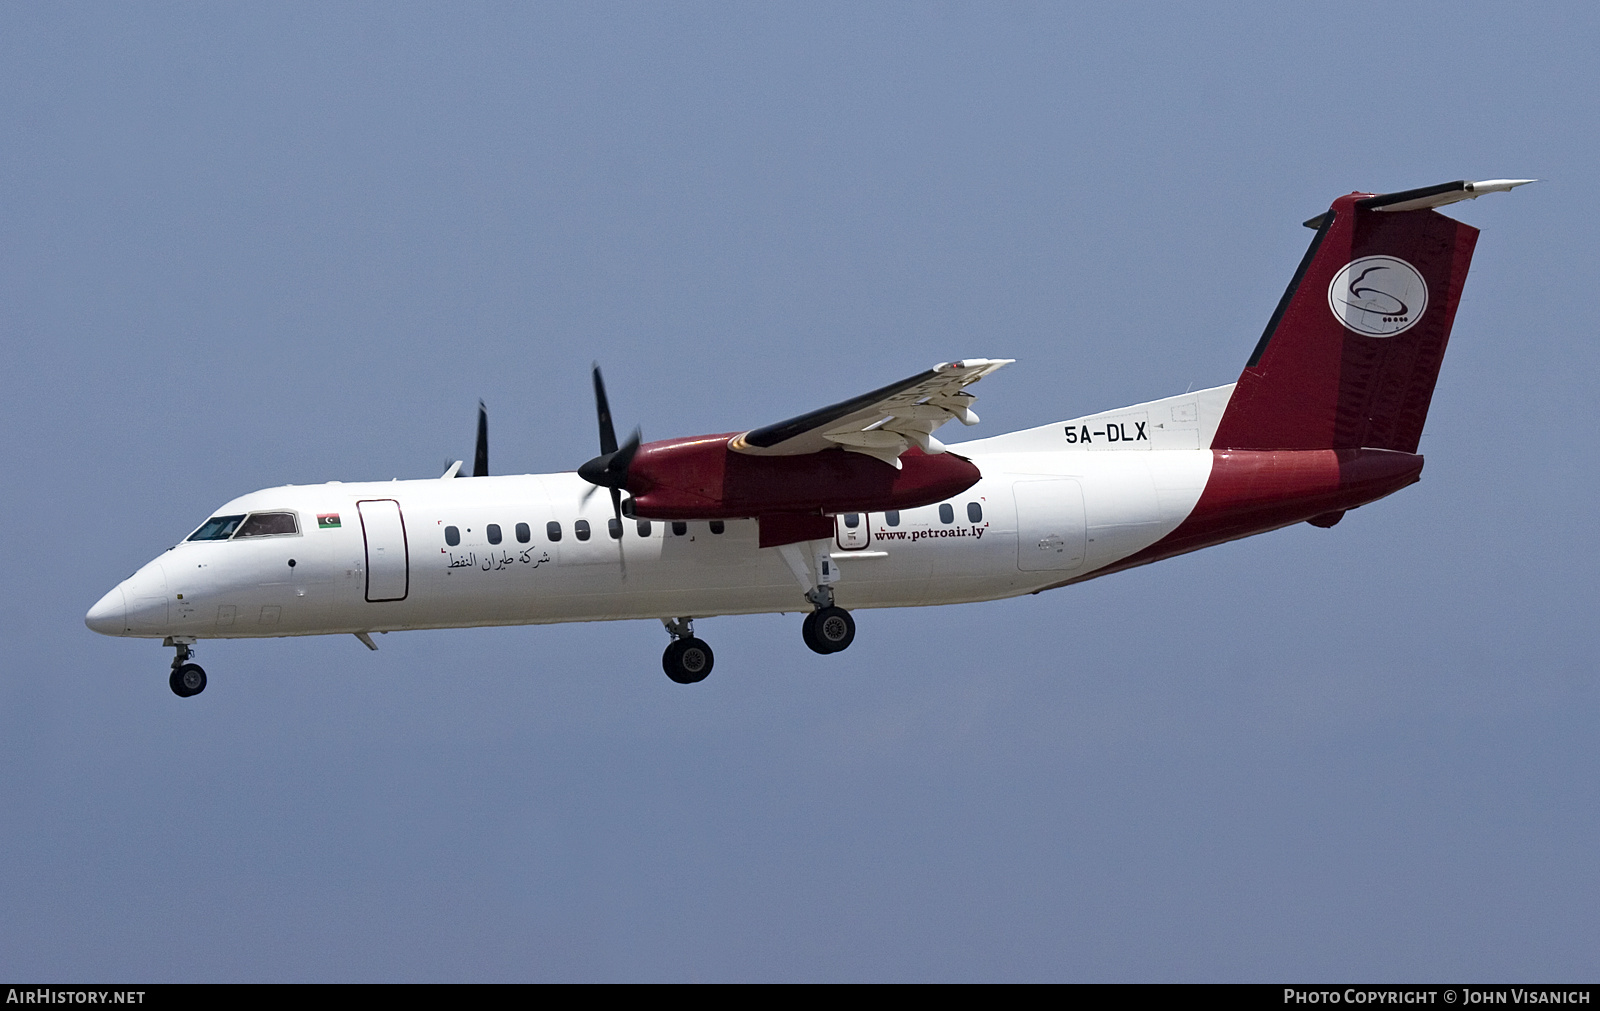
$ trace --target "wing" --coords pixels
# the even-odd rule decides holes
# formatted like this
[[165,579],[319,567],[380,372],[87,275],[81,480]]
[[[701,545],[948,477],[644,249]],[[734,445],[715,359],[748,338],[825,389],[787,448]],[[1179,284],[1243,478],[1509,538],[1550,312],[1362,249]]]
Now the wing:
[[931,454],[943,453],[946,447],[931,436],[933,431],[953,417],[969,427],[980,420],[971,407],[976,398],[965,388],[1014,360],[967,359],[938,365],[920,374],[860,396],[778,423],[746,432],[732,440],[729,448],[741,453],[762,456],[790,456],[807,454],[837,447],[871,456],[899,469],[899,458],[912,444]]

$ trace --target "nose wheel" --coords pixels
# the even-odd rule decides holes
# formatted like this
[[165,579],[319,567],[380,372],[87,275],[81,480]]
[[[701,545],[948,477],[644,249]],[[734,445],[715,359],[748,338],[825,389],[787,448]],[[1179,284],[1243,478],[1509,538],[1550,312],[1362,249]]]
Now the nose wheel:
[[829,654],[844,651],[854,640],[856,629],[855,623],[848,610],[830,605],[818,609],[807,615],[802,627],[802,635],[806,645],[816,653]]
[[185,698],[197,695],[205,689],[207,682],[206,674],[202,667],[189,661],[192,655],[191,642],[168,639],[167,644],[175,647],[176,651],[169,680],[169,686],[176,695]]
[[198,664],[184,664],[174,669],[169,678],[169,684],[174,694],[185,698],[197,695],[204,690],[207,680],[204,670]]
[[713,652],[707,643],[693,636],[692,618],[681,618],[662,622],[673,639],[664,652],[662,659],[663,669],[669,679],[678,684],[693,684],[704,680],[711,672],[714,662]]

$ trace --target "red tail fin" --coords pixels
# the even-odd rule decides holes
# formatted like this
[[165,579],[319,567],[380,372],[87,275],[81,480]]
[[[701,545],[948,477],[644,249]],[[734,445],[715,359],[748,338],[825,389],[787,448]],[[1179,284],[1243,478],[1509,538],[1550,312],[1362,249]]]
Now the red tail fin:
[[[1328,213],[1306,224],[1318,227],[1316,235],[1235,388],[1211,447],[1218,449],[1384,449],[1415,453],[1479,231],[1430,209],[1400,210],[1396,207],[1434,206],[1451,200],[1432,196],[1446,187],[1435,188],[1381,196],[1354,194],[1337,199]],[[1473,184],[1456,183],[1452,194],[1464,186],[1469,196]]]

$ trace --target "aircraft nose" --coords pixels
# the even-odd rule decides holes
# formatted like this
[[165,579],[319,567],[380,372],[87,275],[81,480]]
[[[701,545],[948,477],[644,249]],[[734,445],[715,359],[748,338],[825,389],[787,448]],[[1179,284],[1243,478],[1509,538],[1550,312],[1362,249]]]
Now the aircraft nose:
[[113,636],[123,634],[126,630],[126,601],[121,584],[103,596],[86,614],[85,623],[88,628],[100,634]]

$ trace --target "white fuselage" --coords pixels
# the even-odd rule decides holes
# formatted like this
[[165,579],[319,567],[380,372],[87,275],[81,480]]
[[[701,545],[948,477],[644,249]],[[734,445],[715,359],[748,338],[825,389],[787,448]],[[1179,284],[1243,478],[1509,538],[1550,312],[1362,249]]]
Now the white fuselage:
[[298,533],[180,542],[119,585],[90,613],[90,626],[108,634],[149,637],[227,638],[370,632],[410,629],[805,611],[807,586],[830,581],[838,604],[849,609],[943,604],[1009,597],[1088,576],[1156,543],[1189,516],[1211,472],[1212,456],[1204,439],[1226,400],[1226,387],[1079,420],[1101,432],[1110,418],[1129,439],[1065,445],[1065,423],[953,447],[978,465],[983,479],[951,501],[901,511],[836,517],[834,540],[760,549],[756,519],[675,522],[623,519],[620,540],[610,536],[611,500],[573,473],[287,486],[254,492],[225,504],[216,514],[294,513]]

